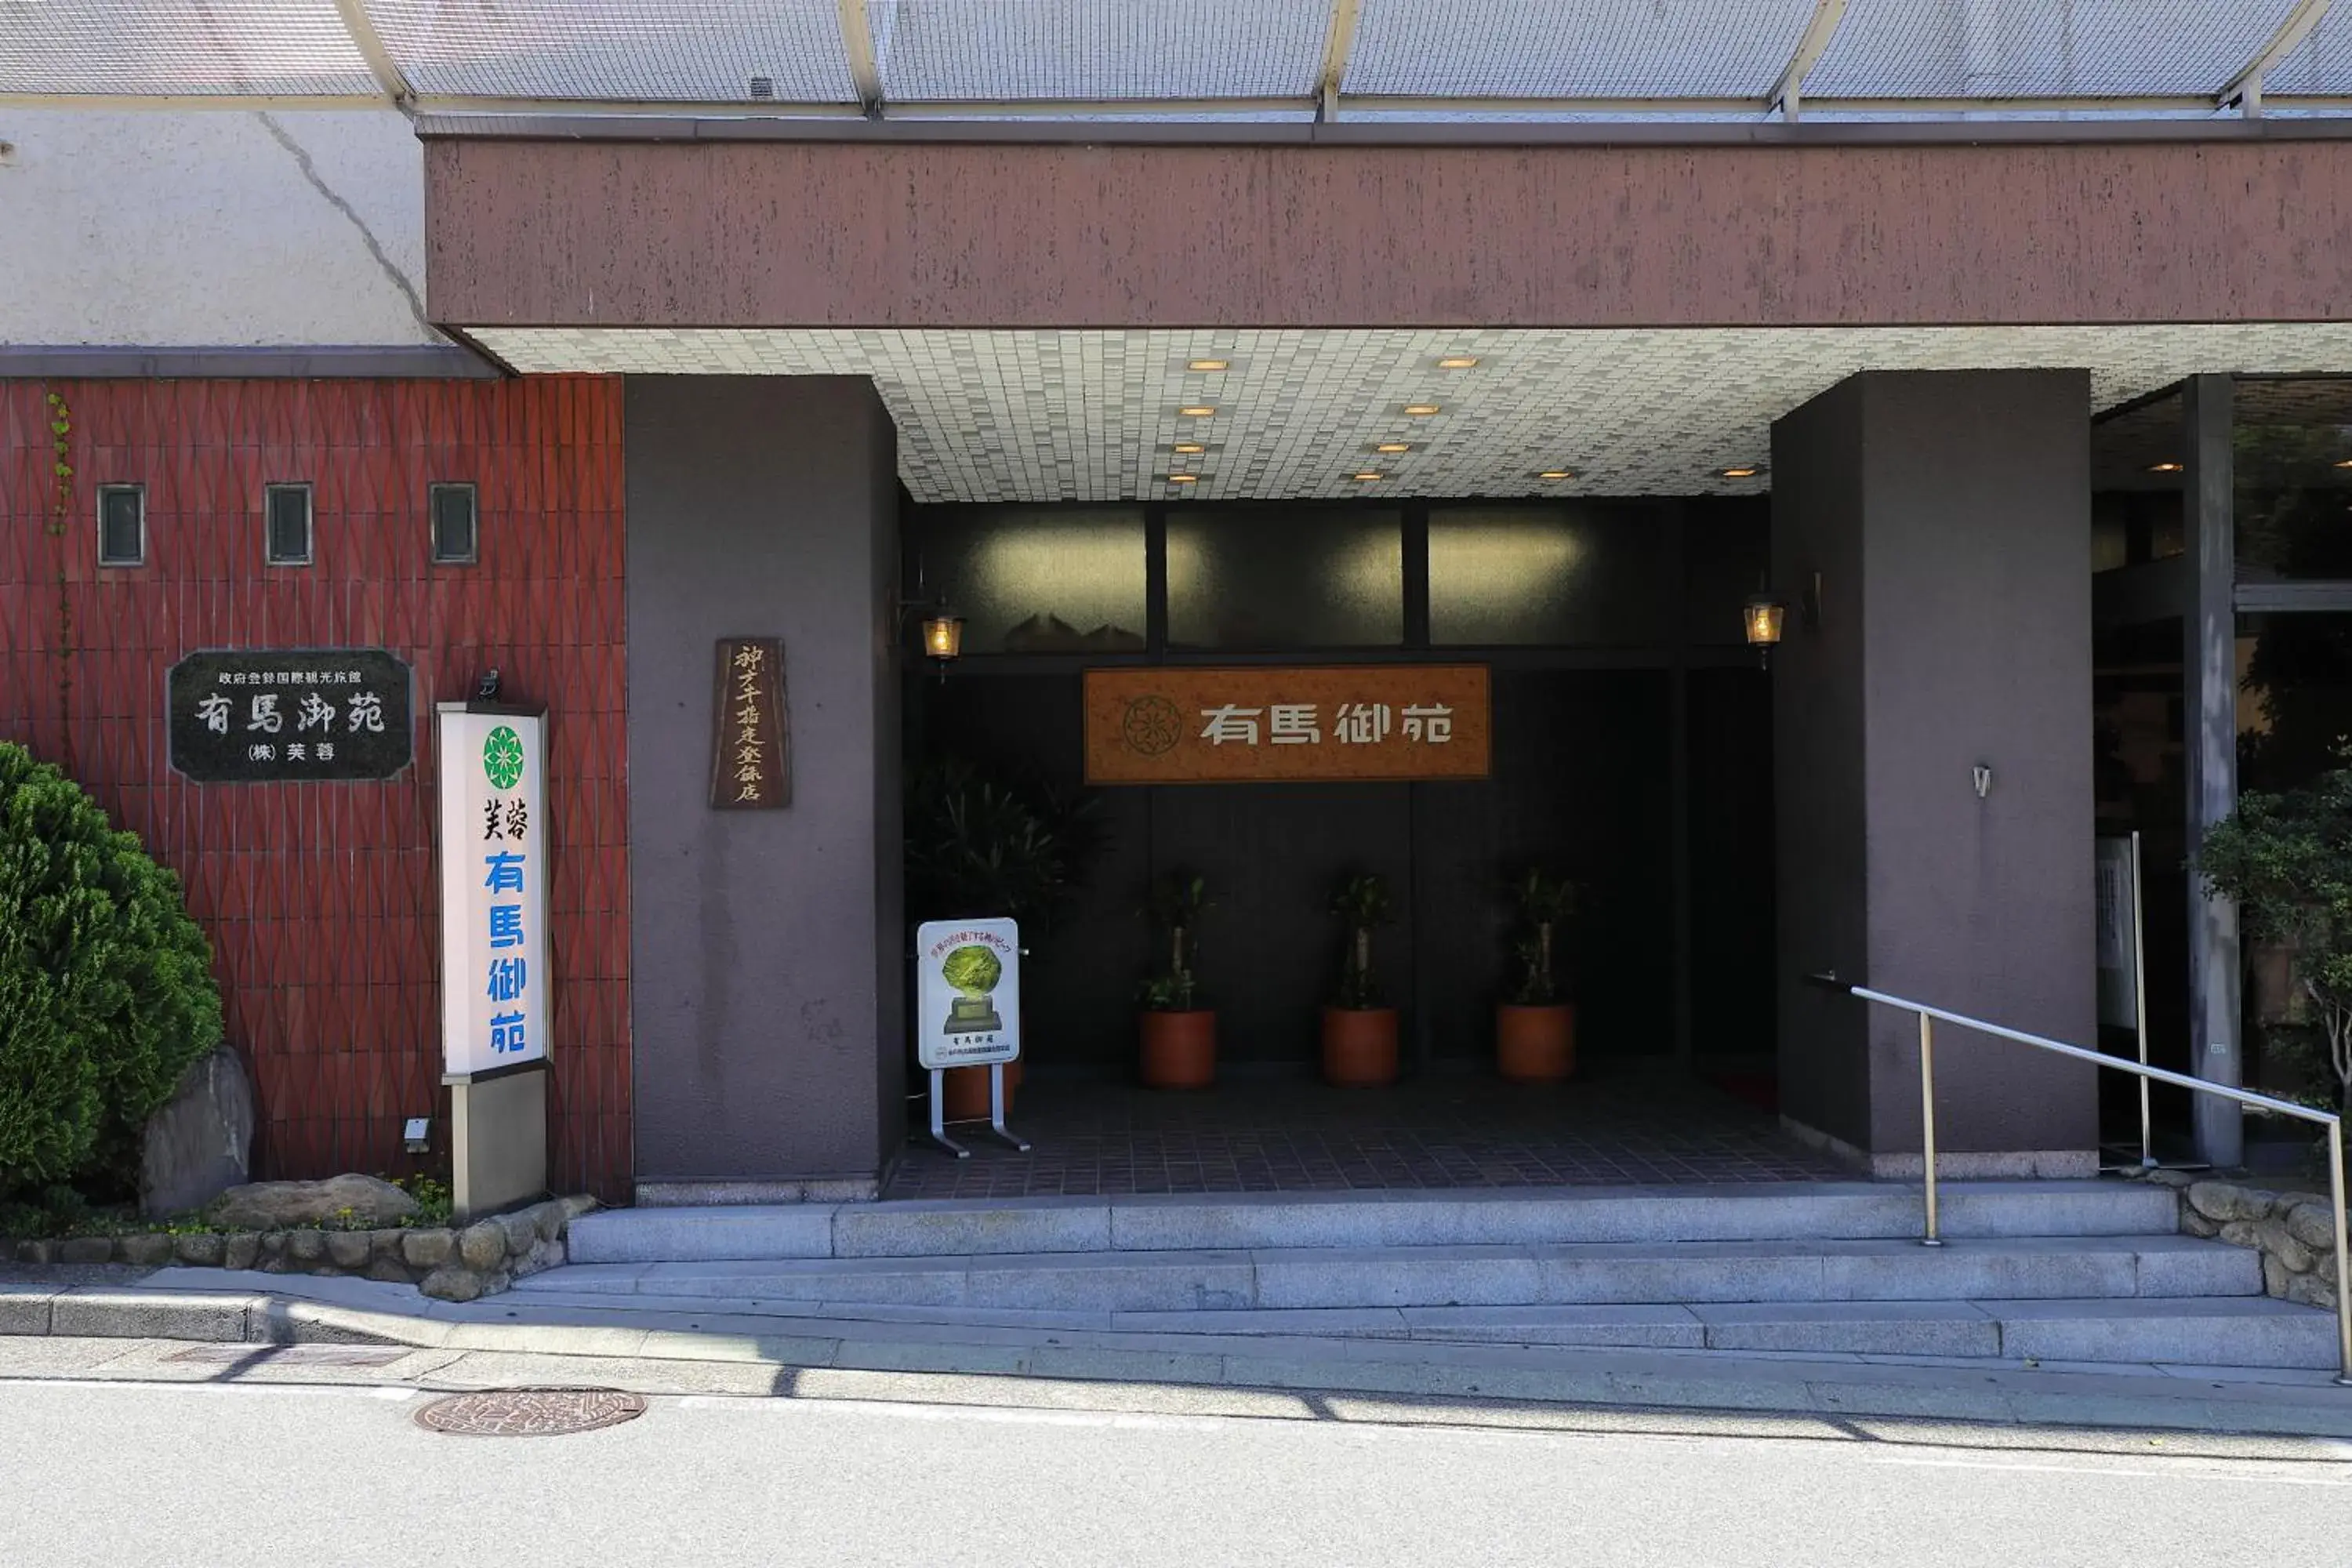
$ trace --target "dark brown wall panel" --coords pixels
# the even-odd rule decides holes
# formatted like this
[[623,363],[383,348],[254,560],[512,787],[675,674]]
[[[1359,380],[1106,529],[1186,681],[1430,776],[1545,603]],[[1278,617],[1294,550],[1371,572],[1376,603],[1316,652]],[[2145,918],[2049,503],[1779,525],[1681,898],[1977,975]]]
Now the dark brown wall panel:
[[2352,226],[2352,142],[1774,146],[1178,146],[926,143],[695,143],[434,140],[426,147],[429,300],[435,320],[458,325],[992,327],[1475,325],[1655,327],[2328,320],[2352,300],[2352,250],[2333,240]]
[[[482,668],[499,668],[506,696],[551,707],[553,1010],[553,1178],[562,1188],[624,1195],[631,1164],[620,383],[583,377],[511,383],[388,381],[0,381],[0,733],[61,764],[184,880],[192,908],[214,942],[231,1039],[253,1065],[264,1121],[256,1155],[264,1174],[289,1176],[417,1168],[399,1152],[401,1119],[428,1112],[448,1127],[440,1076],[432,703],[466,697]],[[390,783],[197,785],[169,768],[163,708],[166,669],[186,651],[208,647],[384,646],[413,664],[417,760]],[[94,485],[117,480],[148,487],[148,564],[100,571],[95,564]],[[299,479],[316,484],[315,564],[265,567],[260,510],[265,482]],[[480,492],[480,563],[435,567],[428,557],[426,485],[470,479]],[[74,500],[62,532],[49,529],[56,497],[46,395],[54,390],[70,407]]]

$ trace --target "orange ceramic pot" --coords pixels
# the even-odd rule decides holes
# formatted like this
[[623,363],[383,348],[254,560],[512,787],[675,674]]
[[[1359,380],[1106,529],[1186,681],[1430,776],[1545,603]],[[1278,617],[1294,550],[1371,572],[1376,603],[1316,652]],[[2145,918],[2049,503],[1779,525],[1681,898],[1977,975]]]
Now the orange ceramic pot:
[[1204,1089],[1214,1081],[1216,1052],[1216,1014],[1208,1008],[1175,1011],[1146,1011],[1140,1015],[1140,1079],[1146,1086],[1160,1089]]
[[1558,1081],[1572,1076],[1575,1064],[1575,1011],[1572,1004],[1546,1005],[1500,1005],[1496,1010],[1496,1066],[1502,1078],[1521,1082]]
[[[950,1121],[986,1121],[989,1116],[989,1068],[983,1066],[948,1068],[943,1075],[942,1090],[943,1116]],[[1010,1114],[1022,1073],[1023,1060],[1016,1058],[1003,1065],[1005,1110]]]
[[1326,1081],[1337,1087],[1382,1087],[1395,1082],[1399,1068],[1398,1015],[1394,1008],[1359,1009],[1327,1006],[1322,1011],[1322,1063]]

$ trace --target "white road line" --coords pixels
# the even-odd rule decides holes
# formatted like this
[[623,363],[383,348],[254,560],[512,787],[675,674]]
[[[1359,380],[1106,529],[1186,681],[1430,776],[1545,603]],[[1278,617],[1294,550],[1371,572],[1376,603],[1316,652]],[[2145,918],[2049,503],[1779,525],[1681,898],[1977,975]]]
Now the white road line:
[[220,1394],[320,1394],[401,1403],[416,1397],[425,1391],[404,1386],[321,1384],[285,1384],[166,1380],[9,1377],[0,1378],[0,1394],[19,1388],[156,1392]]
[[[2141,1479],[2170,1481],[2191,1476],[2201,1480],[2233,1480],[2260,1485],[2275,1484],[2352,1488],[2352,1475],[2336,1478],[2266,1473],[2217,1466],[2209,1459],[2187,1457],[2163,1468],[2133,1468],[2089,1464],[2035,1464],[1918,1456],[1865,1454],[1857,1456],[1877,1465],[2060,1475],[2072,1479]],[[2326,1460],[2286,1460],[2280,1463],[2332,1463]]]
[[[1762,1448],[1801,1445],[1826,1458],[1850,1458],[1873,1464],[2052,1474],[2069,1477],[2170,1479],[2185,1476],[2255,1483],[2352,1488],[2352,1466],[2345,1465],[2340,1444],[2329,1445],[2336,1453],[2255,1462],[2285,1466],[2333,1467],[2343,1472],[2336,1476],[2303,1476],[2234,1468],[2226,1458],[2189,1454],[2167,1458],[2163,1468],[2132,1468],[2095,1463],[2033,1463],[1880,1451],[1876,1444],[1853,1439],[1830,1441],[1798,1434],[1679,1433],[1320,1419],[1306,1415],[1286,1417],[1243,1412],[1196,1415],[1076,1410],[830,1397],[782,1398],[686,1394],[670,1402],[682,1408],[737,1411],[761,1409],[780,1414],[860,1414],[939,1424],[972,1423],[1091,1429],[1182,1432],[1229,1430],[1235,1423],[1265,1424],[1277,1419],[1302,1430],[1360,1440],[1419,1442],[1434,1434],[1481,1444],[1507,1444],[1532,1438],[1584,1447],[1640,1444],[1693,1447],[1729,1436]],[[2110,1458],[2113,1455],[2085,1454],[2085,1460]]]

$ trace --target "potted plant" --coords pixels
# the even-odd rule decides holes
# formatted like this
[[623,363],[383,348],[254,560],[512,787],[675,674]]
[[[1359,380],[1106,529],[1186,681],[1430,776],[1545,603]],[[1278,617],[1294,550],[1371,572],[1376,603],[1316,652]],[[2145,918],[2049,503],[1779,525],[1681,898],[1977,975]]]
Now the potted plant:
[[1323,1008],[1321,1017],[1322,1064],[1327,1081],[1339,1087],[1380,1087],[1394,1082],[1399,1067],[1398,1018],[1394,1008],[1384,1005],[1372,964],[1372,931],[1393,918],[1386,879],[1373,874],[1357,874],[1343,883],[1333,898],[1330,910],[1341,918],[1347,936],[1339,984],[1334,1001]]
[[[960,758],[924,767],[911,779],[906,817],[906,850],[909,913],[913,922],[932,919],[1011,917],[1020,923],[1024,957],[1066,911],[1079,864],[1093,845],[1095,829],[1087,799],[1068,800],[1043,788],[1020,788]],[[988,1068],[949,1068],[942,1083],[945,1116],[952,1120],[975,1120],[988,1113]],[[1008,1106],[1022,1076],[1022,1058],[1015,1058],[1003,1069]],[[1024,1055],[1030,1048],[1024,1026]]]
[[1148,911],[1165,942],[1166,970],[1149,978],[1141,987],[1140,1079],[1147,1087],[1168,1089],[1203,1089],[1214,1082],[1217,1020],[1213,1010],[1198,1005],[1195,963],[1198,920],[1208,905],[1202,878],[1180,871],[1169,874],[1154,886]]
[[1532,867],[1510,885],[1521,924],[1515,949],[1522,966],[1521,980],[1510,997],[1496,1007],[1496,1064],[1502,1077],[1519,1082],[1556,1081],[1572,1076],[1575,1061],[1575,1008],[1564,999],[1555,968],[1556,939],[1560,929],[1573,915],[1578,897],[1575,884]]

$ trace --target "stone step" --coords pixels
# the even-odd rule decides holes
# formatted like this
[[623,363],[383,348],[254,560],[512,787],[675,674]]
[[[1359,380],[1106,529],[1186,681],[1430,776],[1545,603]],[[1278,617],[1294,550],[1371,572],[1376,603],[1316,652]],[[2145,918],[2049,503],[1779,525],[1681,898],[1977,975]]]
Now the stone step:
[[[602,1211],[573,1221],[568,1237],[575,1262],[604,1263],[1234,1249],[1897,1238],[1919,1235],[1922,1197],[1914,1185],[1859,1182],[1794,1182],[1692,1186],[1308,1194],[1229,1194],[719,1207],[651,1207]],[[2175,1194],[2151,1184],[2103,1180],[1949,1183],[1941,1188],[1943,1234],[1956,1240],[2029,1237],[2118,1237],[2172,1233],[2178,1227]]]
[[2337,1349],[2333,1314],[2264,1298],[1554,1305],[1550,1306],[1169,1310],[1048,1310],[539,1290],[527,1307],[531,1321],[686,1333],[946,1342],[1082,1344],[1118,1341],[1151,1350],[1285,1356],[1311,1342],[1385,1342],[1407,1361],[1433,1345],[1707,1351],[1754,1356],[1894,1356],[2074,1365],[2156,1363],[2195,1366],[2334,1369]]
[[517,1281],[517,1290],[1049,1310],[1137,1311],[1727,1302],[2250,1297],[2262,1291],[2258,1258],[2251,1250],[2178,1236],[1993,1238],[1928,1248],[1896,1240],[1780,1241],[1221,1249],[569,1265]]

